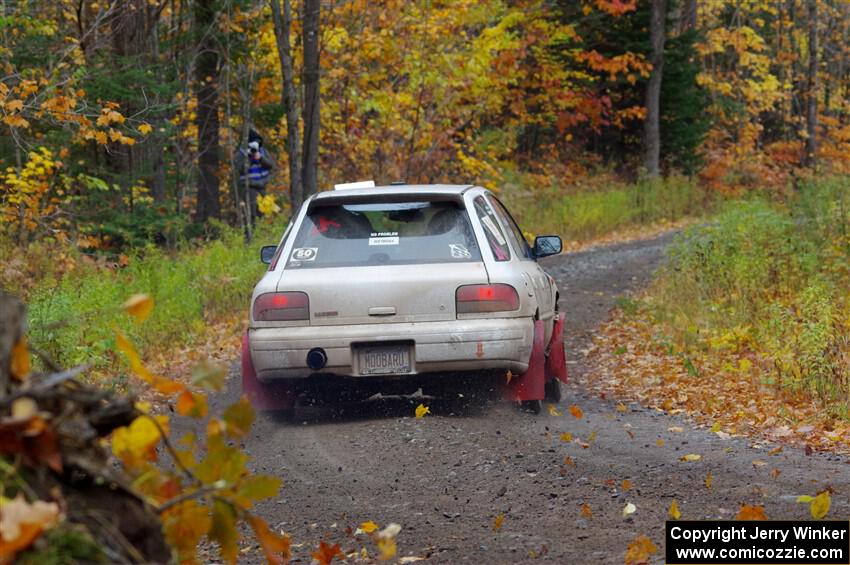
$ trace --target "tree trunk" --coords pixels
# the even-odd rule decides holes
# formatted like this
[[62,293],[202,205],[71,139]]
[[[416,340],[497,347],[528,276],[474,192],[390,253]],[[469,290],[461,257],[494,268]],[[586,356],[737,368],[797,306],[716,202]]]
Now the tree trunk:
[[663,57],[665,38],[666,0],[651,0],[650,28],[651,58],[652,69],[646,91],[646,117],[644,125],[644,132],[645,152],[644,165],[649,177],[657,177],[660,173],[660,100],[664,57]]
[[[116,76],[125,78],[128,69],[142,67],[156,74],[158,79],[162,79],[159,56],[157,26],[162,12],[156,6],[142,0],[124,0],[116,3],[114,13],[109,20],[111,36],[112,61]],[[165,201],[165,175],[163,158],[164,142],[157,134],[150,134],[137,145],[110,144],[105,154],[107,164],[119,184],[127,188],[136,184],[139,179],[145,180],[155,200],[160,203]],[[156,99],[142,101],[136,96],[132,96],[122,102],[120,110],[126,116],[133,116],[144,112],[148,103],[158,107],[160,101]],[[132,90],[141,92],[142,88],[135,84],[126,84]],[[157,117],[155,113],[147,112],[148,118]]]
[[196,0],[194,4],[194,23],[198,49],[198,53],[195,64],[195,91],[197,99],[196,120],[198,131],[198,185],[196,221],[203,222],[220,216],[220,206],[219,197],[220,191],[218,174],[219,164],[218,78],[219,72],[219,56],[213,36],[215,32],[217,5],[216,0]]
[[319,48],[320,0],[304,0],[303,30],[303,52],[304,66],[303,71],[304,99],[303,168],[303,195],[304,199],[317,192],[318,162],[320,123],[320,83]]
[[817,0],[807,0],[808,30],[808,48],[809,52],[807,75],[806,120],[807,137],[805,147],[805,154],[804,165],[811,168],[816,168],[818,113],[818,38],[817,34],[818,20]]
[[685,0],[682,7],[681,16],[679,23],[679,33],[683,33],[686,31],[696,28],[698,23],[698,0]]
[[290,200],[293,214],[301,204],[304,197],[303,190],[299,134],[298,125],[299,111],[295,92],[293,66],[290,42],[290,35],[292,20],[291,0],[283,0],[283,13],[281,17],[279,0],[270,0],[278,51],[282,73],[282,104],[286,112],[287,133],[286,148],[288,158],[290,178]]
[[11,295],[4,293],[0,288],[0,399],[8,393],[11,380],[11,358],[14,345],[19,342],[25,331],[25,310],[23,304]]

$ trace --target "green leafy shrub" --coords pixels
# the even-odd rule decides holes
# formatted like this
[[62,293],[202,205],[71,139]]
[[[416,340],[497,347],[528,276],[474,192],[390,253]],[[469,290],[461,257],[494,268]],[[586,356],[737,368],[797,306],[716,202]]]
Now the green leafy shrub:
[[651,301],[656,319],[666,325],[677,344],[685,348],[725,350],[753,350],[773,363],[766,379],[794,390],[805,390],[830,399],[850,400],[850,347],[848,288],[850,284],[847,226],[850,222],[846,178],[805,182],[796,198],[784,209],[759,200],[731,203],[712,222],[692,228],[682,235],[670,250],[669,261],[651,292]]

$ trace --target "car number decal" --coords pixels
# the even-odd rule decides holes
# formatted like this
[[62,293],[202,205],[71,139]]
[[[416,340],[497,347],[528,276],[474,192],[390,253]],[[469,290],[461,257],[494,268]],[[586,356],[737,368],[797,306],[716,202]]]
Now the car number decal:
[[291,261],[314,261],[317,255],[318,248],[297,248],[292,251],[291,257]]
[[461,244],[449,244],[450,251],[453,258],[462,259],[466,259],[471,258],[471,254],[465,246]]

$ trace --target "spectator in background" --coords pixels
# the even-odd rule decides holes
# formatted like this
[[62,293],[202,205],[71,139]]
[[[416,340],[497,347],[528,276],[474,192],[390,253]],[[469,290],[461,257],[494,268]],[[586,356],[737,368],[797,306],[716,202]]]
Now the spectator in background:
[[265,195],[266,186],[275,167],[274,161],[269,157],[262,144],[262,139],[255,131],[251,130],[247,147],[240,150],[235,157],[234,170],[239,176],[240,186],[244,187],[247,191],[250,219],[251,225],[260,214],[257,203],[257,198]]

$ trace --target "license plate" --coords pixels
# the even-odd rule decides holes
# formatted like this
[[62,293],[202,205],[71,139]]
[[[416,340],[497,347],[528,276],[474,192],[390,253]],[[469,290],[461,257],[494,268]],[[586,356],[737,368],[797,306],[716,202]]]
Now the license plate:
[[386,346],[367,347],[358,349],[360,374],[365,375],[398,374],[410,373],[411,369],[411,350],[410,346],[402,345]]

